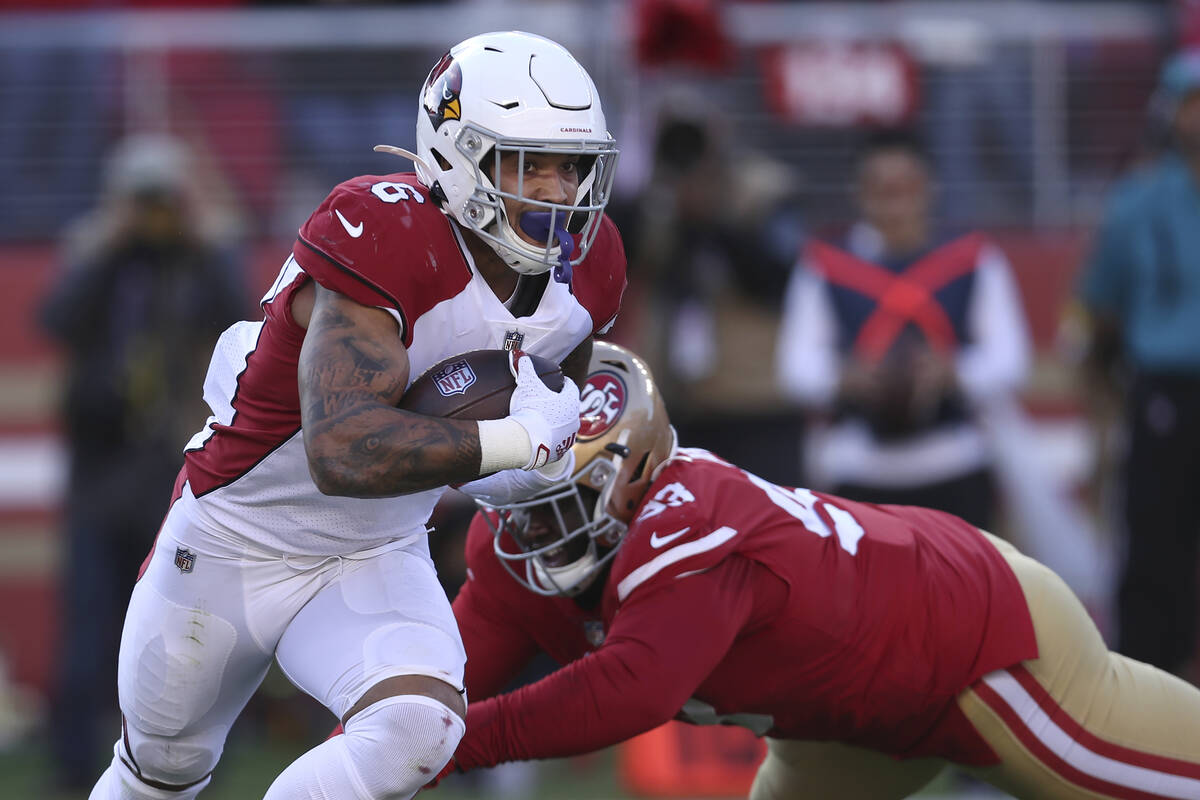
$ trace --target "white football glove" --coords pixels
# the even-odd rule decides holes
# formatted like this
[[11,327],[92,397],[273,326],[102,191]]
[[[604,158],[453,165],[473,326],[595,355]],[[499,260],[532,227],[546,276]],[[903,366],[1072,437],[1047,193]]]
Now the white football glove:
[[530,460],[521,468],[531,470],[562,459],[570,450],[580,426],[578,388],[571,379],[564,377],[563,387],[556,392],[548,388],[537,374],[530,358],[519,351],[513,351],[509,366],[515,378],[516,386],[510,398],[510,419],[520,424],[528,436],[531,448]]
[[574,450],[570,450],[563,459],[534,470],[509,469],[463,484],[456,488],[473,499],[492,507],[499,507],[525,501],[567,480],[573,474],[575,462]]

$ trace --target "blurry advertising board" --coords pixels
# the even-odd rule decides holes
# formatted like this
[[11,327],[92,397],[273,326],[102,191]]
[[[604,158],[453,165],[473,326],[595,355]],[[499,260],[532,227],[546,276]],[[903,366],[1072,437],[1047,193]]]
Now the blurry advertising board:
[[810,43],[804,42],[769,49],[763,54],[764,86],[769,107],[783,118],[798,125],[824,127],[848,127],[866,125],[892,126],[906,122],[915,113],[919,100],[917,68],[908,53],[899,45],[886,43]]

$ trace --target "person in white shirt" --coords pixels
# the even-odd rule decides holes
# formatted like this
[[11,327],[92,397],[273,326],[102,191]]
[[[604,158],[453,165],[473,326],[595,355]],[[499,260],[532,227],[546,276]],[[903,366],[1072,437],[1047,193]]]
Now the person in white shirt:
[[811,483],[850,498],[875,502],[920,505],[948,511],[984,527],[991,523],[995,496],[986,441],[975,416],[993,398],[1012,393],[1021,386],[1031,362],[1027,326],[1010,266],[999,248],[978,232],[949,237],[938,233],[932,213],[933,185],[929,162],[919,142],[907,133],[890,131],[872,135],[860,157],[857,193],[862,218],[849,231],[844,250],[816,240],[808,241],[789,282],[777,350],[777,373],[783,391],[816,418],[805,443],[805,474]]

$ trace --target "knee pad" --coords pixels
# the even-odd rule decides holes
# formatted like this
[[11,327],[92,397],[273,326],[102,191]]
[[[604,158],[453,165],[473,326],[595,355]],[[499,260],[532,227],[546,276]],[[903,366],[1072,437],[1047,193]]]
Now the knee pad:
[[215,767],[223,748],[224,736],[220,728],[188,735],[163,736],[142,731],[125,721],[122,739],[117,742],[116,755],[130,775],[149,786],[170,791],[181,791],[206,780]]
[[94,786],[88,800],[194,800],[211,781],[211,773],[205,774],[198,780],[183,784],[171,784],[159,781],[147,775],[136,765],[122,739],[115,744],[113,761]]
[[345,726],[344,746],[360,784],[374,800],[405,800],[434,778],[452,756],[465,731],[465,721],[445,705],[424,695],[402,695],[386,698],[357,713]]

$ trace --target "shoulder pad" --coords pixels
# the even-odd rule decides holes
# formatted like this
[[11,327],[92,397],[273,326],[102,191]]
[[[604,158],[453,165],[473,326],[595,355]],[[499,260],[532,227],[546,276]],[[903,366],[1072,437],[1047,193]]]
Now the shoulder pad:
[[718,564],[738,547],[739,531],[726,525],[715,526],[708,511],[708,504],[696,494],[705,492],[703,482],[683,481],[681,471],[668,467],[652,487],[638,514],[631,523],[629,531],[615,560],[610,581],[615,585],[618,602],[624,602],[635,589],[707,570]]
[[573,293],[590,315],[593,323],[593,333],[603,334],[611,327],[619,311],[623,294],[627,285],[626,272],[627,263],[622,240],[616,227],[609,217],[603,216],[600,221],[600,229],[583,262],[576,268],[573,280]]
[[411,172],[382,176],[366,175],[338,184],[301,228],[293,252],[302,269],[319,283],[362,304],[397,309],[405,323],[405,335],[408,339],[410,323],[431,306],[456,293],[469,279],[469,272],[447,218],[429,197],[429,191]]

